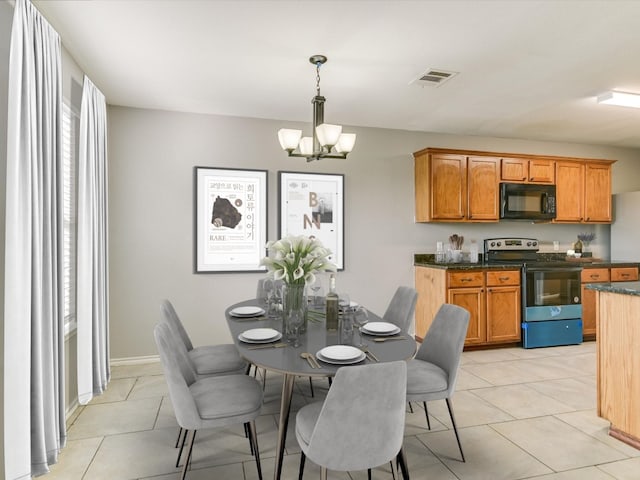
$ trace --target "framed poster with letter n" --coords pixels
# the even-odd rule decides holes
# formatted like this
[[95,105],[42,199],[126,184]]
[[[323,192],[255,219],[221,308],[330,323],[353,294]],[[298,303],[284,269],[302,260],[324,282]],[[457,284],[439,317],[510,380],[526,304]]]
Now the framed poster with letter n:
[[279,196],[279,239],[288,235],[298,235],[313,236],[322,242],[325,247],[331,250],[330,260],[336,264],[338,270],[344,270],[344,174],[323,174],[280,171],[278,180]]

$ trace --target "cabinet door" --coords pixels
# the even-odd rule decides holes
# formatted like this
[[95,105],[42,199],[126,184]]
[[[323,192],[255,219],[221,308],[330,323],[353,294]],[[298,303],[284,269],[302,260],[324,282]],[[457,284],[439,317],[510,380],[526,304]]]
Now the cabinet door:
[[505,182],[525,183],[528,178],[528,160],[524,159],[506,158],[501,159],[501,180]]
[[610,282],[610,273],[608,268],[584,268],[581,273],[581,281],[582,283],[581,292],[583,331],[583,337],[587,338],[594,338],[596,333],[596,292],[592,290],[586,289],[584,285],[590,283]]
[[485,296],[483,288],[456,288],[448,290],[448,302],[462,307],[466,309],[470,312],[470,320],[466,338],[465,345],[472,345],[485,343],[486,335],[486,323],[484,313],[484,300]]
[[499,221],[499,178],[500,160],[496,158],[475,156],[472,156],[467,158],[467,190],[468,194],[467,207],[467,218],[472,221]]
[[415,334],[421,341],[426,334],[438,310],[446,298],[446,270],[437,268],[421,267],[419,266],[415,268],[415,287],[418,293],[418,297],[415,312]]
[[431,173],[430,177],[431,187],[431,219],[436,220],[461,221],[465,219],[467,207],[466,200],[466,171],[467,167],[466,156],[462,155],[442,154],[432,154],[431,159]]
[[551,160],[543,160],[529,160],[529,171],[528,180],[530,183],[553,184],[555,180],[555,162]]
[[581,222],[583,218],[584,178],[584,164],[576,162],[556,162],[556,222]]
[[585,167],[585,189],[584,212],[584,221],[589,222],[611,222],[612,218],[611,176],[611,166],[608,164],[602,164],[586,162]]
[[521,290],[519,286],[507,286],[503,287],[487,287],[486,302],[486,306],[487,342],[494,342],[519,341],[521,337],[521,311],[520,292]]

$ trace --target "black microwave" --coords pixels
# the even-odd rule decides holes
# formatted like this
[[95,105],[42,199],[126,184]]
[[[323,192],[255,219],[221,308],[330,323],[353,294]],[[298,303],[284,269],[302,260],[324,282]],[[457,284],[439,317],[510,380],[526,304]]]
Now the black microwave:
[[553,220],[556,216],[556,185],[519,184],[515,183],[500,183],[500,218],[505,219],[543,221]]

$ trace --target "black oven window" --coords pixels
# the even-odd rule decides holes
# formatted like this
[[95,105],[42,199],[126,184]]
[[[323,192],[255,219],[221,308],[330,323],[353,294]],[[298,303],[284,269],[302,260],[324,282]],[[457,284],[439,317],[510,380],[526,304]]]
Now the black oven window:
[[541,271],[527,272],[527,306],[571,305],[580,303],[580,280],[577,272],[557,271],[549,270],[551,271]]

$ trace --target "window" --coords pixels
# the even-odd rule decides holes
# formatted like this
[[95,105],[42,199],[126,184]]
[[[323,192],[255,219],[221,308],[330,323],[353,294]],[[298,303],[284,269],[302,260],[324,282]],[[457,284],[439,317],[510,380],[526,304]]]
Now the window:
[[76,329],[76,265],[77,211],[77,172],[79,128],[79,115],[64,101],[62,112],[62,146],[63,168],[63,263],[64,277],[63,281],[64,297],[64,315],[65,335]]

